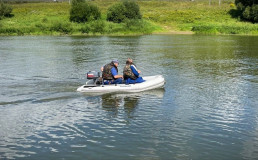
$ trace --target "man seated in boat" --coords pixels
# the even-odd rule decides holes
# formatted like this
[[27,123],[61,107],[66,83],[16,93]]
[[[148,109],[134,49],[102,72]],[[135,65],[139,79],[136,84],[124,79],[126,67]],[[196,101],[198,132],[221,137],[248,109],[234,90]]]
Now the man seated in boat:
[[118,75],[118,67],[119,63],[118,60],[113,60],[111,63],[107,64],[103,67],[101,68],[102,74],[102,76],[104,84],[121,84],[123,80],[123,76],[122,75]]
[[123,71],[124,78],[126,83],[128,84],[141,83],[145,81],[146,80],[142,80],[144,79],[138,75],[142,72],[136,68],[135,64],[133,64],[133,60],[130,58],[128,58],[126,62],[126,64]]

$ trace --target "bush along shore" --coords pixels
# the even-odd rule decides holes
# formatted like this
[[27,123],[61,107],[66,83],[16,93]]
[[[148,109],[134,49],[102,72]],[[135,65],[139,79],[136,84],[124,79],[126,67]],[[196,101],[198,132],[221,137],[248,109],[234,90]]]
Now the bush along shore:
[[[66,2],[58,3],[31,3],[9,4],[9,10],[13,11],[6,16],[1,16],[0,21],[0,35],[133,35],[159,33],[181,33],[220,34],[243,34],[258,35],[258,24],[245,21],[240,17],[235,16],[236,5],[232,2],[227,0],[220,4],[204,2],[194,2],[148,1],[138,1],[129,4],[116,0],[96,0],[85,3],[83,0],[78,0],[79,5]],[[81,6],[88,8],[86,11]],[[93,12],[86,12],[90,9]],[[84,13],[86,16],[81,17]]]

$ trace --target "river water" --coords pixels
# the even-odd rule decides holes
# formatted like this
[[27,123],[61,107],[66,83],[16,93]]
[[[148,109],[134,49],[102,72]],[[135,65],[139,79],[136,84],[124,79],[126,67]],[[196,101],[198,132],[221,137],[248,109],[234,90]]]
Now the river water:
[[[44,36],[0,37],[0,159],[104,159],[141,159],[147,159],[198,160],[202,159],[217,160],[253,160],[258,158],[258,37],[250,36],[211,36],[189,35],[148,35],[144,36],[124,37],[52,37]],[[76,92],[77,87],[84,84],[86,80],[85,73],[90,70],[98,71],[100,67],[114,59],[120,60],[119,72],[121,73],[127,57],[132,57],[137,66],[142,72],[142,76],[162,74],[166,80],[165,88],[133,94],[120,94],[88,95]]]

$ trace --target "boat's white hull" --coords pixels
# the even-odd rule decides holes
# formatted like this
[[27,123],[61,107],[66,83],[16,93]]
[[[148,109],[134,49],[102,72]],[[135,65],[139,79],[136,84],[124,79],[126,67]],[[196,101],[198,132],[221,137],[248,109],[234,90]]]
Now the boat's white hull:
[[158,75],[154,76],[147,76],[142,78],[146,81],[145,82],[133,84],[120,84],[114,85],[116,84],[106,85],[101,85],[93,87],[90,87],[86,85],[84,85],[78,88],[77,91],[81,92],[90,93],[102,93],[121,92],[128,92],[130,93],[135,92],[139,92],[153,89],[163,87],[165,83],[165,80],[163,76],[161,75]]

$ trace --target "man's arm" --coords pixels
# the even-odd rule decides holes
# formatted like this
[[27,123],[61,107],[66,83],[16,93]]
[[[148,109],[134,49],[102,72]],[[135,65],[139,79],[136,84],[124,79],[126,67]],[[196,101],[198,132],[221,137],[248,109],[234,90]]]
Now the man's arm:
[[123,78],[123,76],[122,75],[118,75],[117,70],[113,67],[111,70],[111,72],[113,76],[115,79],[119,78]]

